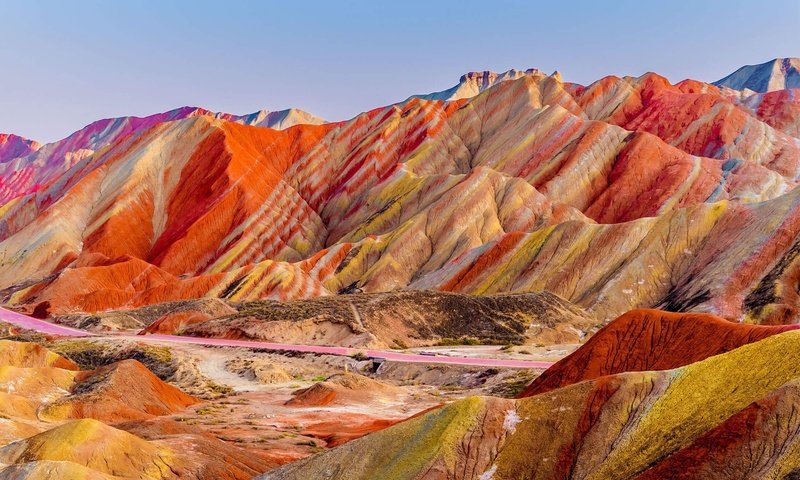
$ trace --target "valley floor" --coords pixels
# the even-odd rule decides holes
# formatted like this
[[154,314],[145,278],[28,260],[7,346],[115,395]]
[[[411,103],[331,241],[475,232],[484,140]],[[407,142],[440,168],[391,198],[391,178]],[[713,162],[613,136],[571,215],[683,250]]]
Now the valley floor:
[[[577,345],[555,346],[478,346],[462,345],[419,348],[388,352],[377,363],[367,356],[326,354],[314,351],[274,350],[250,347],[260,343],[242,341],[238,347],[213,345],[215,339],[193,339],[213,344],[179,343],[163,336],[138,336],[125,331],[104,335],[80,331],[0,309],[6,337],[35,341],[76,361],[82,368],[91,369],[133,358],[138,359],[164,380],[186,392],[200,398],[200,402],[173,414],[160,416],[134,429],[145,438],[157,436],[158,429],[152,424],[180,424],[251,452],[275,466],[298,460],[462,398],[477,395],[515,396],[544,368],[515,368],[504,365],[548,366],[570,352]],[[413,361],[382,360],[392,354]],[[356,352],[380,353],[370,350],[352,349]]]

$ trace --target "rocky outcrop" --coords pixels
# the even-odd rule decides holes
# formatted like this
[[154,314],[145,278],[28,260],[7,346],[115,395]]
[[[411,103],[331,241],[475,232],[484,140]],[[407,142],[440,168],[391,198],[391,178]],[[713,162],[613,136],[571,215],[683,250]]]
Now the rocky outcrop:
[[409,98],[417,98],[427,100],[451,101],[469,98],[477,95],[487,89],[501,82],[509,80],[515,80],[527,75],[535,75],[544,76],[545,74],[537,69],[528,69],[523,71],[512,69],[501,73],[497,73],[490,71],[483,71],[469,72],[461,76],[458,84],[446,90],[432,93],[415,95]]
[[237,313],[193,325],[183,330],[182,334],[193,336],[255,339],[285,343],[404,348],[435,344],[444,340],[457,343],[465,340],[493,344],[535,344],[576,343],[593,332],[598,323],[584,311],[551,293],[476,296],[428,291],[402,291],[386,293],[338,295],[290,302],[268,301],[250,302],[239,305]]

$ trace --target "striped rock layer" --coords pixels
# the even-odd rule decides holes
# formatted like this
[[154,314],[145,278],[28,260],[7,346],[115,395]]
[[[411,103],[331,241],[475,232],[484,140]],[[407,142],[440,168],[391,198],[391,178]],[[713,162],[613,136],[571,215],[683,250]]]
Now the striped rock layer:
[[0,205],[16,197],[34,192],[56,180],[62,174],[94,153],[135,132],[146,130],[160,123],[199,116],[207,116],[224,119],[236,123],[282,129],[298,124],[318,124],[324,121],[304,111],[293,109],[273,112],[261,111],[242,116],[225,113],[215,113],[201,108],[191,107],[184,107],[145,117],[124,117],[99,120],[59,141],[44,145],[13,135],[0,135]]
[[666,370],[685,366],[789,330],[797,329],[798,325],[750,325],[733,323],[709,314],[685,313],[673,313],[656,310],[632,310],[617,318],[598,332],[577,350],[558,362],[538,377],[521,393],[520,397],[534,396],[584,381],[614,374],[655,370]]
[[[586,87],[532,71],[493,83],[476,96],[449,101],[414,99],[364,113],[347,122],[295,126],[282,130],[249,126],[211,115],[188,114],[150,120],[136,128],[123,127],[84,154],[71,139],[40,148],[33,156],[16,159],[15,173],[0,176],[6,185],[0,208],[0,288],[7,303],[30,306],[44,305],[53,312],[94,311],[206,296],[242,301],[264,298],[294,299],[356,291],[374,292],[410,288],[481,294],[548,290],[585,308],[602,321],[635,307],[709,311],[729,319],[771,323],[793,322],[799,308],[797,251],[800,222],[796,186],[800,170],[800,141],[796,136],[799,118],[792,90],[765,100],[689,79],[674,85],[654,73],[637,78],[607,77]],[[74,138],[95,137],[78,131]]]
[[41,146],[38,142],[11,134],[0,134],[0,164],[18,157],[25,156],[38,150]]

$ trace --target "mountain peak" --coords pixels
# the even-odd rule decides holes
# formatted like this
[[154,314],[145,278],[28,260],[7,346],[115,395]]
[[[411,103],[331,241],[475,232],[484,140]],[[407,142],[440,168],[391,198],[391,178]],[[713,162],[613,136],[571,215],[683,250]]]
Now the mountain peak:
[[[511,69],[501,73],[497,73],[489,70],[468,72],[461,76],[458,84],[446,90],[428,94],[414,95],[410,98],[419,98],[429,100],[437,100],[450,101],[473,97],[485,90],[501,82],[508,80],[514,80],[528,75],[535,76],[548,76],[542,71],[535,68],[531,68],[524,70]],[[561,81],[560,73],[556,71],[553,75],[557,80]]]
[[714,85],[739,90],[747,89],[761,93],[792,88],[800,88],[800,58],[777,58],[761,64],[744,66],[727,76],[713,83]]
[[298,124],[307,124],[318,125],[326,122],[325,120],[306,111],[293,108],[275,111],[261,110],[245,115],[235,115],[223,113],[219,113],[215,115],[218,118],[223,118],[227,120],[248,125],[267,127],[275,129],[282,130]]
[[41,146],[38,142],[13,134],[6,134],[0,133],[0,163],[22,156],[27,155],[39,149]]
[[540,69],[530,68],[531,69],[523,70],[511,69],[501,73],[497,73],[489,70],[468,72],[461,76],[459,81],[460,83],[475,82],[483,82],[493,84],[498,81],[502,81],[506,79],[518,78],[524,75],[532,75],[534,74],[545,75]]

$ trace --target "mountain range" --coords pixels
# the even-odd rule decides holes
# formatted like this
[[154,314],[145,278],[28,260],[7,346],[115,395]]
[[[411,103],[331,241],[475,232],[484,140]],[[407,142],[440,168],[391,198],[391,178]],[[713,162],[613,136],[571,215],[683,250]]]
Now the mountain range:
[[296,299],[349,291],[379,292],[401,288],[430,289],[475,294],[549,290],[607,321],[632,308],[649,307],[710,312],[730,319],[777,324],[795,316],[799,299],[793,284],[798,223],[794,186],[800,173],[799,111],[794,95],[746,94],[689,79],[675,84],[652,72],[639,77],[607,77],[587,86],[562,82],[560,76],[533,71],[466,76],[461,80],[491,87],[474,96],[448,101],[417,98],[366,112],[346,122],[297,125],[283,130],[251,126],[264,115],[236,117],[188,107],[149,117],[101,120],[61,141],[39,147],[29,155],[5,160],[0,211],[0,288],[7,303],[31,309],[44,302],[56,313],[135,307],[170,300],[215,296],[231,300]]
[[57,142],[43,144],[11,134],[0,135],[0,304],[27,317],[0,308],[0,367],[0,478],[465,479],[575,478],[602,479],[800,478],[800,192],[800,59],[786,58],[741,68],[715,83],[689,79],[674,83],[656,73],[605,77],[585,86],[536,69],[466,73],[456,85],[330,123],[300,110],[233,115],[189,106],[149,116],[99,120]]

